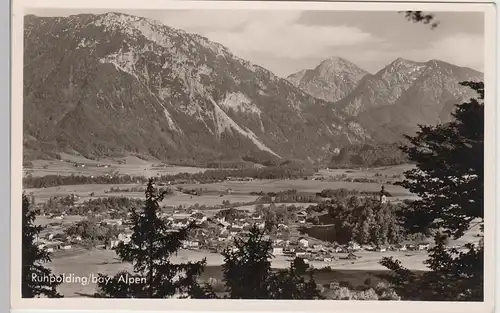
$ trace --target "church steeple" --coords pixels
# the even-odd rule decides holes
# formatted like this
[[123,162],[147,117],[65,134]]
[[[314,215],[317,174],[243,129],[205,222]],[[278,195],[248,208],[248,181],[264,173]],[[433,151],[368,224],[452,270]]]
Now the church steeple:
[[382,204],[387,202],[387,192],[385,191],[385,187],[383,186],[382,185],[381,190],[379,194],[379,199]]

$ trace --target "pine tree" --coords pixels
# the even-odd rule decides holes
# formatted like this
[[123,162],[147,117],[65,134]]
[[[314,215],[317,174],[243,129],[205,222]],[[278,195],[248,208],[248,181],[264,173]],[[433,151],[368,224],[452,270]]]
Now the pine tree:
[[484,99],[484,85],[480,82],[465,82],[461,84],[470,87],[479,93],[479,97],[458,105],[454,114],[455,120],[449,124],[434,126],[423,126],[415,137],[407,137],[411,145],[402,148],[416,164],[416,168],[405,173],[406,178],[400,185],[419,196],[419,200],[411,202],[403,213],[406,225],[410,232],[417,233],[435,234],[435,246],[430,251],[429,258],[426,263],[431,270],[420,277],[402,267],[400,263],[390,258],[384,258],[380,263],[392,270],[394,275],[390,278],[397,291],[405,299],[463,301],[483,301],[483,260],[484,246],[468,244],[462,252],[445,246],[447,236],[457,240],[476,225],[482,233],[484,218],[484,104],[478,101]]
[[249,238],[245,241],[239,238],[234,238],[234,247],[226,249],[222,252],[224,259],[224,263],[222,267],[226,289],[229,293],[230,298],[237,299],[267,299],[268,295],[266,281],[271,273],[271,264],[270,260],[272,256],[271,252],[272,246],[270,241],[263,240],[264,232],[259,230],[255,225],[250,230]]
[[296,261],[291,264],[289,269],[280,270],[275,273],[271,268],[271,259],[273,256],[271,253],[272,246],[270,241],[264,239],[264,232],[253,226],[250,231],[250,234],[247,240],[235,239],[235,247],[231,249],[226,249],[223,253],[225,260],[223,267],[223,273],[227,291],[230,299],[320,299],[322,298],[313,277],[309,273],[309,279],[305,280],[300,273],[303,269],[295,266],[301,262]]
[[[116,249],[117,254],[123,262],[132,263],[134,272],[130,273],[123,271],[110,278],[110,282],[98,284],[98,295],[103,297],[124,298],[167,298],[176,296],[183,297],[203,297],[203,288],[198,284],[197,279],[206,265],[205,259],[198,262],[190,262],[182,264],[174,264],[170,262],[170,257],[180,249],[183,240],[188,239],[189,232],[195,227],[193,223],[177,231],[171,231],[165,221],[159,218],[158,214],[160,210],[159,203],[164,199],[164,193],[158,194],[154,186],[153,180],[149,179],[145,193],[146,200],[142,211],[137,213],[135,209],[131,209],[132,234],[130,242],[119,244]],[[124,279],[128,278],[136,279],[133,284]],[[101,278],[107,276],[100,274]]]
[[22,298],[31,298],[43,296],[53,298],[62,297],[57,291],[57,287],[60,283],[54,280],[58,277],[52,273],[51,270],[43,266],[42,263],[51,262],[50,254],[47,250],[39,248],[36,244],[36,240],[43,227],[34,225],[34,222],[39,210],[31,208],[31,204],[25,194],[22,195],[22,230],[23,234],[22,241]]

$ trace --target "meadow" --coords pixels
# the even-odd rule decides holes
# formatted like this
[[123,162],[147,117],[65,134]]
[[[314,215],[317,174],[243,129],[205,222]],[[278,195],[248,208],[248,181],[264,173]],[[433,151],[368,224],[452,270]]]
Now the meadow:
[[[25,172],[38,177],[48,175],[74,175],[97,176],[106,174],[117,173],[121,175],[141,176],[152,177],[158,175],[162,175],[184,173],[198,173],[206,170],[205,168],[201,168],[184,166],[158,167],[161,162],[156,160],[144,160],[134,156],[128,156],[118,160],[107,159],[95,160],[88,159],[80,156],[75,156],[62,153],[61,160],[33,160],[31,169],[25,168]],[[75,167],[74,164],[86,165],[84,167]]]
[[[346,280],[355,285],[360,284],[368,277],[377,277],[374,273],[383,272],[387,270],[378,263],[382,256],[393,256],[399,259],[403,265],[413,270],[421,271],[427,268],[422,264],[428,254],[418,251],[412,252],[411,256],[403,252],[390,252],[384,253],[361,251],[355,254],[362,257],[357,260],[341,260],[330,262],[309,262],[316,270],[328,266],[334,271],[322,271],[315,274],[318,283],[324,284],[334,280],[340,281]],[[130,264],[120,262],[114,251],[96,249],[89,251],[84,249],[77,251],[59,252],[53,256],[52,261],[48,266],[52,269],[54,273],[84,277],[100,274],[113,275],[122,270],[132,271]],[[219,279],[222,277],[221,267],[224,258],[220,254],[190,250],[181,250],[170,259],[175,263],[193,261],[199,261],[206,257],[207,266],[201,277],[203,281],[211,277]],[[83,285],[76,283],[63,283],[58,289],[66,297],[92,296],[96,290],[96,284]],[[272,267],[277,269],[289,267],[290,260],[284,256],[276,256],[272,261]],[[346,255],[338,253],[339,258]]]

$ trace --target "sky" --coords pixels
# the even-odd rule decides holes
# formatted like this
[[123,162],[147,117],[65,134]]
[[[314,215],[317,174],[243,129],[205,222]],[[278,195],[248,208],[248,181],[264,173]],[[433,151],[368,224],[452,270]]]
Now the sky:
[[[437,59],[461,66],[466,66],[480,71],[484,71],[484,17],[482,12],[436,12],[435,16],[440,23],[437,28],[431,29],[429,25],[407,21],[403,14],[393,11],[376,12],[372,11],[308,11],[286,10],[281,11],[233,10],[112,10],[119,12],[155,19],[169,26],[201,35],[226,46],[238,56],[273,71],[278,76],[285,77],[299,70],[313,68],[326,58],[337,56],[347,59],[365,70],[374,73],[399,57],[415,61],[425,61]],[[64,16],[83,13],[102,13],[106,11],[88,10],[38,10],[25,13],[43,16]]]

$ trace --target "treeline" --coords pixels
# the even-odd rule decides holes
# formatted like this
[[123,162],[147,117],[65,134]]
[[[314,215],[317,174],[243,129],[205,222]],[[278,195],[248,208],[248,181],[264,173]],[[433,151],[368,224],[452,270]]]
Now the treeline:
[[341,189],[325,189],[318,193],[317,194],[318,196],[326,198],[344,198],[350,196],[375,196],[379,194],[379,192],[374,192],[355,190],[350,190],[343,188],[339,188]]
[[118,176],[102,175],[96,176],[74,175],[65,176],[63,175],[47,175],[38,177],[28,176],[23,178],[23,188],[46,188],[65,185],[73,185],[96,184],[119,184],[140,183],[144,183],[148,180],[143,176],[122,175]]
[[335,168],[356,167],[371,167],[386,166],[404,164],[409,162],[408,156],[400,148],[401,143],[393,143],[389,144],[379,144],[375,145],[367,144],[352,145],[342,148],[339,154],[331,158],[329,167]]
[[321,234],[328,237],[330,241],[335,241],[340,244],[346,244],[351,241],[355,241],[359,244],[369,244],[377,246],[401,243],[405,238],[405,230],[402,225],[398,212],[403,208],[401,206],[390,203],[381,204],[375,197],[359,197],[353,196],[346,198],[336,198],[331,201],[319,204],[315,209],[317,212],[326,211],[333,222],[333,226],[328,229],[329,234]]
[[77,222],[66,229],[65,232],[66,236],[75,237],[79,236],[81,238],[81,242],[80,242],[83,246],[92,247],[103,244],[105,245],[109,245],[112,239],[117,237],[121,231],[117,225],[110,225],[98,222],[95,218],[89,218],[88,219]]
[[[295,179],[310,176],[314,174],[314,169],[310,168],[304,168],[287,164],[272,167],[254,168],[231,170],[224,169],[220,170],[209,170],[198,173],[181,173],[169,175],[162,175],[155,178],[158,183],[167,182],[176,183],[183,182],[188,183],[192,182],[209,183],[225,180],[232,177],[237,178],[270,179]],[[116,176],[105,175],[95,176],[73,175],[66,176],[58,175],[45,175],[47,176],[37,177],[30,176],[23,178],[23,188],[45,188],[63,185],[103,184],[127,184],[134,183],[141,184],[146,183],[148,179],[143,176],[120,175]]]
[[87,200],[81,203],[72,202],[68,202],[68,197],[60,198],[56,197],[52,197],[40,206],[40,212],[47,214],[60,214],[65,213],[71,215],[80,215],[84,216],[87,215],[100,214],[109,212],[112,218],[115,213],[116,217],[120,217],[130,209],[139,207],[143,205],[143,200],[139,199],[124,197],[106,197]]

